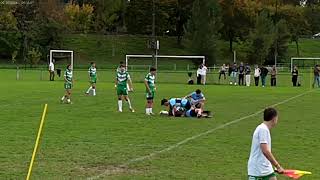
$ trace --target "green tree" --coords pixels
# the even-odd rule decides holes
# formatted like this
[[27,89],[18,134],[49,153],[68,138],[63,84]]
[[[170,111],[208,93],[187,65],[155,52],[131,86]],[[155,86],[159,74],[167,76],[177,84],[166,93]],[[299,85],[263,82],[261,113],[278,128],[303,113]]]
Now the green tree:
[[265,10],[260,13],[256,19],[255,25],[253,30],[250,34],[248,38],[248,44],[250,44],[250,46],[251,52],[249,52],[249,56],[248,58],[250,63],[253,63],[264,64],[269,54],[271,48],[274,42],[274,25],[272,20],[269,15],[268,11]]
[[193,4],[192,12],[192,16],[189,21],[187,29],[187,38],[189,41],[189,47],[193,50],[195,54],[201,54],[206,56],[207,62],[211,65],[215,63],[216,51],[217,40],[219,36],[218,33],[221,27],[221,19],[219,16],[219,8],[217,2],[214,0],[200,1],[202,0],[196,0]]
[[32,49],[28,51],[28,60],[30,64],[31,68],[33,65],[37,65],[38,64],[40,60],[42,55],[38,48],[30,48]]

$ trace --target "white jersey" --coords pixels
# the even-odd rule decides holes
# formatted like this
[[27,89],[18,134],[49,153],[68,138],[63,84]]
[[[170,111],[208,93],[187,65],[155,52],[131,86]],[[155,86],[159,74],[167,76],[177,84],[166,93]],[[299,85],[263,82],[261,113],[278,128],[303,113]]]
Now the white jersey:
[[250,176],[254,176],[258,177],[270,175],[270,174],[274,173],[274,171],[271,163],[264,155],[261,149],[260,145],[263,144],[267,144],[271,152],[271,137],[270,132],[267,126],[263,123],[262,122],[256,129],[253,135],[250,156],[248,163],[248,175]]
[[55,63],[51,62],[49,64],[49,71],[54,71],[55,69],[54,64]]

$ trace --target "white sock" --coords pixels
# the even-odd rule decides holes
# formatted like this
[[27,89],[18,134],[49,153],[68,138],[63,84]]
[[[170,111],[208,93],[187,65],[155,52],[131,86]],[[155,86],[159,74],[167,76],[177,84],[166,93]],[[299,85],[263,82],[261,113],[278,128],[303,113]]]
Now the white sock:
[[132,109],[132,107],[130,99],[128,99],[127,102],[129,106],[130,109]]
[[92,89],[93,93],[93,96],[96,96],[96,89]]
[[92,89],[92,86],[90,86],[87,91],[86,93],[89,94]]
[[69,103],[72,101],[68,98],[67,101]]
[[121,113],[122,111],[122,100],[118,100],[118,109]]
[[146,108],[146,114],[149,115],[150,113],[149,108]]
[[152,108],[149,108],[149,113],[152,114],[153,112],[152,113]]
[[65,97],[64,95],[61,99],[63,102],[65,98]]

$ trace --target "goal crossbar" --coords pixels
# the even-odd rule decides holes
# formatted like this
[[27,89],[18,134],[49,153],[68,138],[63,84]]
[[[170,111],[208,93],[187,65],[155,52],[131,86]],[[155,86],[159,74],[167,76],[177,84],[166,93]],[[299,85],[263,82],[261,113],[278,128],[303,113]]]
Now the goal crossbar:
[[305,57],[292,57],[291,60],[291,73],[293,71],[293,67],[294,65],[293,61],[296,60],[320,60],[320,58]]
[[126,67],[128,67],[128,60],[131,58],[154,58],[152,57],[159,58],[169,58],[186,59],[202,59],[202,63],[205,64],[205,56],[189,56],[183,55],[179,56],[169,55],[154,55],[156,56],[150,55],[126,55]]
[[50,57],[49,55],[50,59],[50,64],[53,60],[53,53],[70,53],[71,55],[70,59],[71,57],[71,63],[70,63],[72,70],[73,68],[74,54],[74,52],[70,50],[50,50]]

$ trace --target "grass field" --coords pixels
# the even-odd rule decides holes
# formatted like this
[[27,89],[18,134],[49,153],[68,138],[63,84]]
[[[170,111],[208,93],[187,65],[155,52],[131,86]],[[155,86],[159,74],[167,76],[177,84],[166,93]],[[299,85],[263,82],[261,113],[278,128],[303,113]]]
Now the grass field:
[[[237,87],[224,85],[190,86],[182,84],[165,83],[165,79],[171,79],[176,77],[162,75],[156,96],[155,113],[160,111],[160,99],[164,97],[181,97],[197,88],[201,88],[206,96],[207,100],[206,109],[213,111],[215,115],[213,119],[204,120],[162,117],[158,116],[148,117],[144,116],[144,88],[142,83],[134,83],[135,92],[131,94],[132,101],[137,113],[124,112],[116,113],[117,106],[111,71],[99,75],[102,79],[98,84],[97,97],[87,97],[83,94],[88,85],[85,78],[85,72],[76,74],[72,100],[74,104],[70,105],[60,104],[59,99],[64,93],[62,80],[52,82],[39,80],[39,72],[29,71],[24,72],[20,81],[15,81],[15,70],[0,70],[0,77],[0,103],[0,135],[2,144],[0,154],[0,179],[22,179],[26,176],[44,104],[48,102],[48,111],[40,146],[34,166],[32,179],[86,179],[90,178],[107,179],[204,179],[231,180],[245,180],[252,133],[257,125],[261,122],[261,110],[268,106],[275,105],[280,112],[279,126],[272,130],[273,152],[285,168],[308,170],[313,172],[313,176],[307,176],[303,179],[316,180],[320,179],[320,151],[319,110],[320,90],[310,91],[308,84],[300,88],[290,87],[289,76],[284,75],[279,78],[280,87],[275,88],[245,87]],[[280,180],[285,180],[288,178],[279,177]]]

